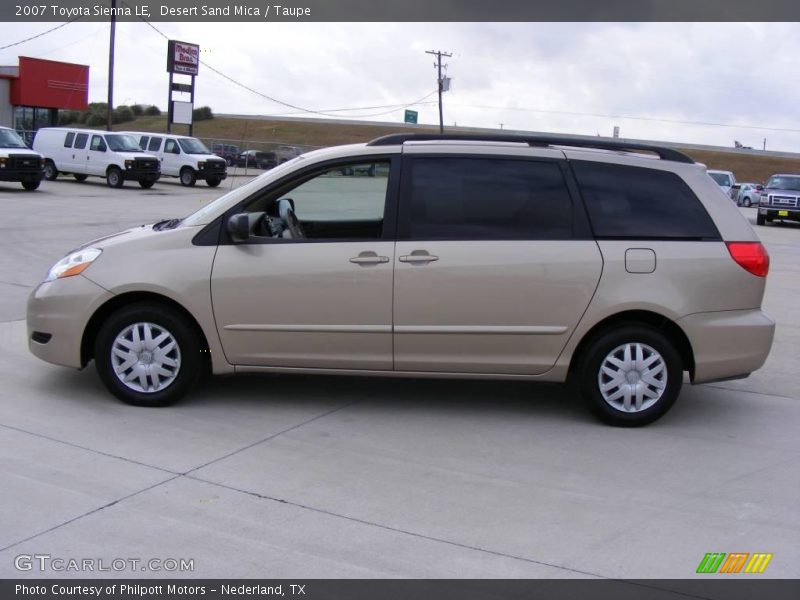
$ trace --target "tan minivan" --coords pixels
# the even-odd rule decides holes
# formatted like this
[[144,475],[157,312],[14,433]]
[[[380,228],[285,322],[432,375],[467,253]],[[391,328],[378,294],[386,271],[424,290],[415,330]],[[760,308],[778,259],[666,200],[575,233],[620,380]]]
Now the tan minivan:
[[592,410],[608,423],[639,426],[661,417],[677,399],[685,371],[694,383],[746,376],[763,365],[771,346],[775,323],[760,309],[770,259],[749,224],[698,163],[672,149],[584,138],[397,134],[362,144],[324,149],[300,156],[235,189],[188,217],[140,227],[90,242],[59,261],[28,299],[29,348],[38,358],[79,369],[94,359],[101,379],[121,400],[138,405],[167,405],[187,392],[206,368],[215,373],[266,372],[565,381],[573,377]]

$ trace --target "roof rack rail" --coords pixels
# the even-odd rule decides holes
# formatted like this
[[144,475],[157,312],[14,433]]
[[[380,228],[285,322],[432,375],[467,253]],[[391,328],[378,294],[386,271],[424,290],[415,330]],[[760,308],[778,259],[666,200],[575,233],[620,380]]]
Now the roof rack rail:
[[695,162],[691,157],[675,149],[645,144],[632,143],[619,140],[595,139],[582,137],[506,134],[408,134],[400,133],[387,135],[374,139],[367,143],[368,146],[377,146],[400,145],[406,142],[443,140],[452,141],[480,141],[525,143],[531,146],[563,146],[623,151],[648,152],[656,154],[660,159],[676,162],[694,164]]

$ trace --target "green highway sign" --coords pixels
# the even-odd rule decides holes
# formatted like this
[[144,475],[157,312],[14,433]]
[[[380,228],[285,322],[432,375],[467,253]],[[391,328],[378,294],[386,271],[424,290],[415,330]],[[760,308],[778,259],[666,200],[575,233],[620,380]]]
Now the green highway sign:
[[418,120],[418,112],[416,111],[406,109],[404,115],[404,122],[407,123],[417,124]]

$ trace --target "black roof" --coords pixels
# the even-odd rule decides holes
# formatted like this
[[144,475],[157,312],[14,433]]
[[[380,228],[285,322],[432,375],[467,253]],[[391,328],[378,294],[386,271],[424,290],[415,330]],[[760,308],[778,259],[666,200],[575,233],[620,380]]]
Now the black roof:
[[582,137],[511,134],[429,134],[419,133],[409,134],[402,133],[383,136],[368,142],[367,146],[377,146],[400,145],[406,142],[417,141],[431,141],[440,140],[470,142],[475,141],[504,142],[524,143],[533,146],[562,146],[636,152],[646,152],[656,154],[660,159],[683,163],[694,164],[694,160],[682,152],[670,148],[629,142],[621,140],[597,139]]

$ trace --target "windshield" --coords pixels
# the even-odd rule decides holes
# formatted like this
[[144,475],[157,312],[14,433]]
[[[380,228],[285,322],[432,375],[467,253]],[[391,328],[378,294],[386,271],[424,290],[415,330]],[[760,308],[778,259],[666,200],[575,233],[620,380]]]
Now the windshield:
[[0,129],[0,148],[27,148],[21,137],[15,131],[8,129]]
[[[229,194],[225,194],[182,220],[181,225],[186,226],[192,226],[205,224],[208,215],[217,211],[219,207],[223,206],[228,202],[227,198]],[[249,188],[259,189],[262,185],[262,179],[266,177],[271,178],[281,174],[285,171],[293,169],[298,162],[305,160],[303,155],[287,161],[254,179],[240,188],[233,190],[233,192],[237,193],[244,189]]]
[[181,148],[186,154],[211,154],[207,147],[199,140],[195,138],[179,138],[178,141]]
[[800,191],[800,177],[792,176],[772,176],[766,186],[766,187],[770,188]]
[[708,173],[716,183],[721,186],[731,186],[729,175],[722,173]]
[[131,135],[111,134],[106,134],[105,138],[110,149],[111,150],[117,152],[140,152],[142,151],[136,140]]

